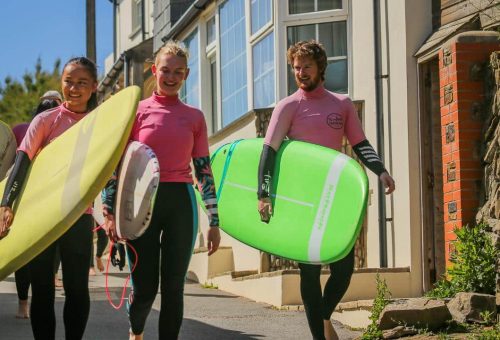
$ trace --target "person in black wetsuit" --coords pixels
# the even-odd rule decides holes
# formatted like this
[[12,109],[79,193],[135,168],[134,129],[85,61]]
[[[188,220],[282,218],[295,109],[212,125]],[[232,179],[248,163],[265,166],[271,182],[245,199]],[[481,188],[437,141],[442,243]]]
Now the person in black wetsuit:
[[[258,210],[263,222],[269,222],[272,215],[271,186],[274,170],[276,153],[285,137],[328,147],[339,151],[342,144],[342,138],[346,136],[356,154],[365,166],[377,175],[386,188],[386,195],[395,191],[395,183],[375,151],[366,138],[352,103],[348,97],[328,91],[324,88],[325,72],[327,64],[326,52],[321,44],[315,41],[302,41],[290,47],[287,54],[289,63],[293,69],[298,91],[282,100],[274,108],[265,139],[258,172]],[[322,293],[320,281],[321,265],[303,263],[299,263],[301,283],[300,288],[310,330],[315,340],[339,339],[329,319],[349,286],[354,267],[354,248],[347,256],[340,260],[330,264],[330,276]]]
[[[15,318],[22,318],[27,319],[29,316],[28,295],[30,284],[29,264],[27,264],[15,272],[15,280],[18,297],[18,310]],[[33,117],[40,113],[52,108],[59,106],[62,102],[61,95],[56,91],[47,91],[40,99],[40,101],[36,109],[33,114]],[[17,146],[19,146],[29,126],[29,123],[22,123],[13,127],[13,131],[16,138]]]
[[[34,258],[29,264],[32,292],[30,315],[32,330],[35,339],[50,340],[55,338],[56,322],[54,306],[55,295],[54,276],[54,260],[57,246],[59,246],[62,264],[65,299],[63,315],[66,339],[82,339],[90,311],[90,299],[88,285],[88,273],[90,257],[93,219],[88,209],[63,235]],[[68,129],[86,116],[97,104],[96,96],[97,84],[97,68],[92,61],[84,57],[77,57],[69,60],[64,66],[61,81],[62,90],[65,100],[61,105],[37,115],[30,124],[27,132],[17,152],[14,167],[7,181],[0,206],[0,234],[6,237],[14,219],[13,206],[25,183],[31,163],[39,152]]]

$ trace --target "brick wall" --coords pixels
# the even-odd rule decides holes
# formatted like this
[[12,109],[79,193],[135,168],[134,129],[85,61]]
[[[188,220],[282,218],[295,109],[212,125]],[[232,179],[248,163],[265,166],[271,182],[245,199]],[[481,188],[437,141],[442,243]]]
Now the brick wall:
[[440,99],[443,174],[445,251],[448,260],[455,235],[452,230],[456,227],[460,228],[468,224],[473,224],[475,216],[478,210],[482,170],[480,150],[482,137],[481,130],[483,124],[481,113],[486,94],[482,74],[491,53],[499,48],[498,42],[486,43],[458,39],[443,48],[439,53]]

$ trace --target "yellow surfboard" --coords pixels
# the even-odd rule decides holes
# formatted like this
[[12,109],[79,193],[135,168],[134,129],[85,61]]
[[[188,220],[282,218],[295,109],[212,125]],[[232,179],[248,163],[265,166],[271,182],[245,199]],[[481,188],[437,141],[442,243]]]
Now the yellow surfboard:
[[[137,105],[140,95],[140,88],[133,86],[121,91],[106,101],[43,149],[33,161],[23,188],[14,206],[15,218],[7,236],[0,240],[0,281],[27,263],[67,231],[87,209],[111,176],[119,161],[127,143],[134,119]],[[0,193],[4,194],[5,180],[0,183]]]
[[8,170],[11,166],[14,161],[17,146],[15,137],[11,129],[7,124],[0,120],[0,180],[4,179]]

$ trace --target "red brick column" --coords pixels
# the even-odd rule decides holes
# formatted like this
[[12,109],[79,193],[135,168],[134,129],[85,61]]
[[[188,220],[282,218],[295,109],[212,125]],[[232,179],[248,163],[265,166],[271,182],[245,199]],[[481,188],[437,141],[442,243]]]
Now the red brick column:
[[448,265],[452,246],[451,241],[455,240],[454,228],[460,228],[468,224],[473,224],[479,205],[479,198],[482,170],[480,150],[481,136],[481,130],[483,123],[482,113],[485,109],[485,102],[484,73],[490,53],[500,49],[500,43],[480,42],[467,36],[466,39],[457,39],[442,49],[439,53],[440,91],[440,105],[442,137],[442,150],[444,207],[445,254]]

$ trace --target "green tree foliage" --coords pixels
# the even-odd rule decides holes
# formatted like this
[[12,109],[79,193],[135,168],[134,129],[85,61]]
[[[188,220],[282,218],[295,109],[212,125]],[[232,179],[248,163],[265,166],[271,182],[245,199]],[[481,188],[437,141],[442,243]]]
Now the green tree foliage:
[[15,80],[10,77],[6,77],[3,82],[0,81],[0,120],[1,120],[12,126],[22,122],[28,122],[31,120],[33,111],[35,110],[39,102],[39,98],[48,90],[60,90],[60,69],[61,63],[59,59],[54,63],[53,71],[48,71],[42,70],[42,64],[39,57],[36,63],[34,72],[26,71],[22,78],[22,82]]

